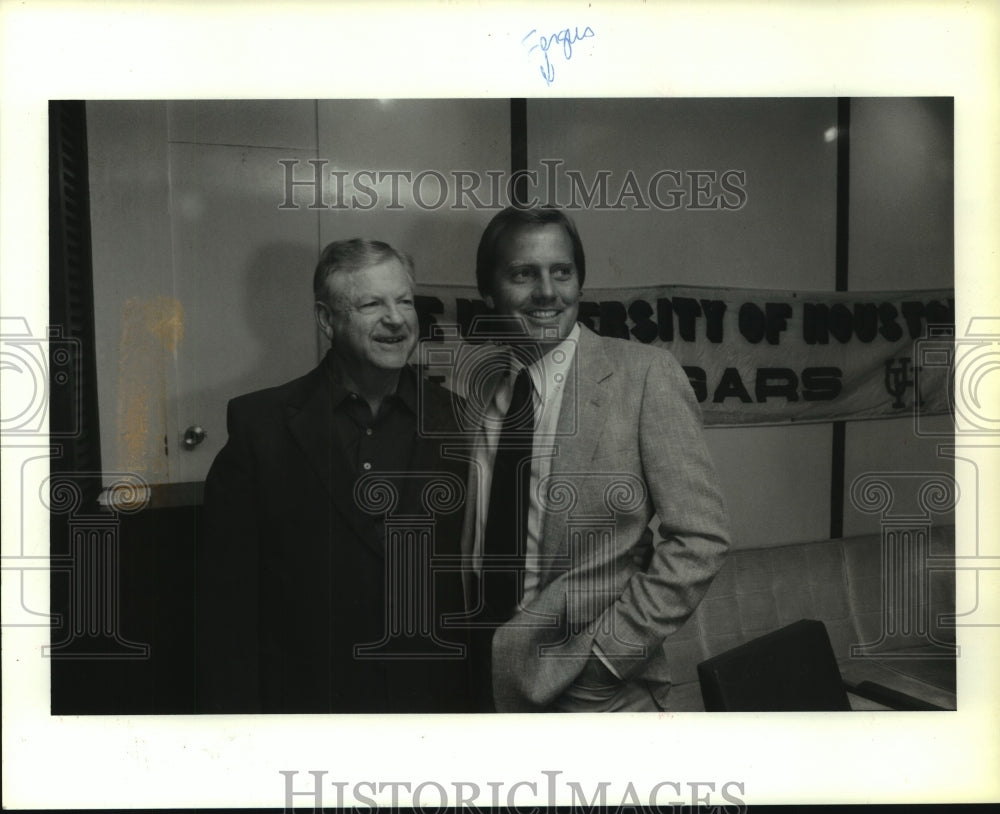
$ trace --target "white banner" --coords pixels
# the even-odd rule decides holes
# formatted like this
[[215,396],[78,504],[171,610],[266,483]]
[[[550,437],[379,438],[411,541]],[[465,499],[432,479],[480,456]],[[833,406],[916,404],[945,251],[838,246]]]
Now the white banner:
[[[661,286],[644,288],[588,290],[579,310],[579,321],[600,334],[660,346],[670,350],[685,369],[703,411],[706,425],[766,424],[896,417],[918,412],[928,415],[949,413],[949,389],[954,331],[954,295],[952,290],[873,292],[798,292],[740,289]],[[419,285],[417,302],[423,338],[436,342],[462,341],[475,317],[488,311],[474,287]],[[451,371],[426,365],[428,373],[448,385]]]

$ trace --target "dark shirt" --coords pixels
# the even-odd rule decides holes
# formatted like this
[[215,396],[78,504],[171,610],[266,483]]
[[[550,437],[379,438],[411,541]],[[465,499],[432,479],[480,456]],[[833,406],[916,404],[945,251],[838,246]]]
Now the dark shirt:
[[349,459],[355,479],[370,472],[383,474],[408,471],[417,431],[417,385],[414,371],[408,366],[401,371],[396,392],[384,398],[377,415],[373,415],[369,405],[363,397],[346,389],[335,373],[332,383],[332,397],[334,434]]

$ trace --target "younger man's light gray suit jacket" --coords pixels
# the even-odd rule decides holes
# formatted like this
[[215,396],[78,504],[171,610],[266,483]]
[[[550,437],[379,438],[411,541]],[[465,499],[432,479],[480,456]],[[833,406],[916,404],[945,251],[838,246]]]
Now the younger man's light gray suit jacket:
[[[689,618],[721,566],[729,544],[729,531],[720,488],[702,436],[701,412],[685,373],[668,350],[600,336],[583,327],[563,396],[556,437],[545,442],[557,446],[550,476],[538,486],[545,510],[539,549],[540,560],[539,591],[515,617],[496,631],[493,642],[493,695],[498,712],[547,710],[575,679],[595,645],[624,680],[645,682],[659,702],[666,706],[671,674],[661,644]],[[462,554],[471,556],[478,477],[473,466]]]

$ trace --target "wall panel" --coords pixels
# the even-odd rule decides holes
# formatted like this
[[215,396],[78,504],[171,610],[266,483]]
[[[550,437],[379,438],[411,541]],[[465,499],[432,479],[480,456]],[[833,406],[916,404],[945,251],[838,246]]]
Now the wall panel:
[[[329,160],[328,170],[345,172],[344,201],[356,199],[366,206],[372,197],[352,184],[358,172],[410,172],[413,183],[400,176],[395,206],[389,177],[380,183],[362,175],[361,184],[375,189],[378,202],[370,209],[321,210],[320,243],[358,236],[382,239],[413,256],[419,281],[468,285],[474,281],[475,253],[481,231],[495,210],[479,210],[468,195],[457,199],[454,171],[468,171],[484,177],[487,171],[510,172],[510,128],[508,100],[451,99],[447,100],[326,100],[319,103],[319,158]],[[416,179],[423,172],[442,174],[446,188],[430,173],[418,183]],[[487,204],[492,197],[482,188],[475,194]],[[327,202],[334,203],[334,192],[327,187]],[[443,203],[437,207],[442,191],[448,192]]]
[[[915,99],[860,98],[851,100],[851,140],[849,290],[858,291],[954,288],[953,102],[950,98]],[[893,420],[847,423],[846,432],[844,534],[878,532],[880,517],[859,512],[850,502],[850,484],[865,472],[927,473],[954,471],[953,461],[937,456],[937,445],[949,439],[917,437],[912,415]],[[938,432],[947,433],[951,419],[943,416],[931,422]],[[932,518],[939,523],[954,523],[953,512]]]
[[953,107],[951,98],[917,99],[857,98],[851,100],[851,136],[849,289],[858,291],[950,287],[954,285]]
[[148,330],[143,311],[156,308],[172,298],[173,276],[166,103],[160,102],[96,102],[87,102],[87,113],[98,392],[102,465],[105,471],[133,471],[156,483],[168,479],[168,462],[163,454],[163,439],[177,424],[170,411],[176,390],[174,358]]
[[786,427],[710,428],[705,431],[706,441],[719,474],[729,513],[734,537],[733,548],[755,548],[824,539],[829,536],[830,459],[832,435],[829,423]]
[[[173,241],[175,264],[175,296],[183,322],[183,337],[177,347],[178,381],[178,435],[172,448],[171,481],[202,481],[209,465],[226,440],[225,410],[228,399],[254,390],[283,383],[307,372],[315,363],[317,353],[313,313],[312,274],[318,252],[316,212],[290,219],[278,208],[283,193],[282,169],[277,156],[311,157],[312,152],[180,143],[170,144]],[[190,425],[200,425],[209,434],[201,445],[191,451],[181,448],[179,435]]]
[[[528,101],[528,168],[537,169],[542,159],[562,159],[558,201],[570,202],[572,189],[564,171],[577,169],[590,186],[600,171],[609,171],[609,200],[613,204],[630,170],[645,189],[659,170],[679,171],[688,194],[676,210],[638,209],[580,211],[576,218],[590,258],[588,273],[593,275],[593,285],[689,284],[824,290],[832,287],[834,269],[836,148],[826,134],[836,123],[835,99],[558,99]],[[738,210],[692,209],[695,198],[690,192],[693,171],[724,173],[729,169],[745,173],[746,203]],[[672,199],[666,191],[674,179],[662,178],[660,200],[669,205]],[[713,198],[712,191],[698,198],[702,205]]]

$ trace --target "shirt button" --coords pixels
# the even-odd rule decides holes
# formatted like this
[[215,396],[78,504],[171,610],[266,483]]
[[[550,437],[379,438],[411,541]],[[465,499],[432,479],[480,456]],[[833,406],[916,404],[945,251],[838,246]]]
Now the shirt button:
[[365,432],[367,436],[369,436],[373,435],[373,429],[369,427],[370,428],[367,428]]
[[372,464],[369,462],[364,462],[362,465],[364,470],[369,470],[372,468]]
[[350,397],[352,400],[356,400],[358,399],[358,395],[354,393],[350,393]]

